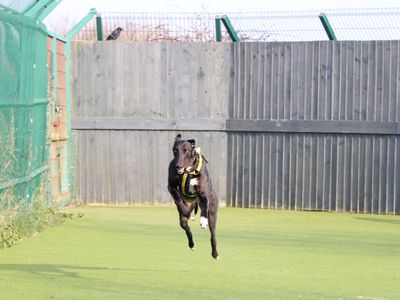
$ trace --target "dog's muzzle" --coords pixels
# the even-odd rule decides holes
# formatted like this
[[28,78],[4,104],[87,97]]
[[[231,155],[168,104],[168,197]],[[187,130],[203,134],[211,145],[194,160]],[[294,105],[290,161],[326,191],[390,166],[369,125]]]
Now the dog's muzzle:
[[178,168],[176,169],[178,174],[181,175],[186,172],[191,172],[193,168],[191,167],[184,167],[182,168]]

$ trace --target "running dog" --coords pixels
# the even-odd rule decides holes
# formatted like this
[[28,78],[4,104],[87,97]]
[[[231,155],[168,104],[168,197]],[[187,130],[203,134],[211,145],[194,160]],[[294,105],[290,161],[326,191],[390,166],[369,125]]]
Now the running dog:
[[201,211],[200,226],[204,229],[209,227],[211,235],[211,240],[212,256],[215,260],[219,258],[217,250],[216,233],[216,227],[218,204],[218,199],[216,194],[212,188],[212,184],[207,169],[207,161],[196,146],[194,139],[183,140],[180,134],[177,134],[172,150],[174,157],[169,165],[168,189],[177,207],[179,214],[180,227],[186,232],[189,247],[194,251],[195,247],[191,230],[188,224],[192,211],[196,213],[199,206]]

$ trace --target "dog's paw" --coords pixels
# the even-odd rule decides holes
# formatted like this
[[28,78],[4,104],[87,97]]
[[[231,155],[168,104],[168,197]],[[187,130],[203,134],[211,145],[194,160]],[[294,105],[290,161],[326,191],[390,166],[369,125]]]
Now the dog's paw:
[[195,251],[196,250],[196,246],[194,244],[193,247],[189,248],[193,251]]
[[217,254],[219,253],[211,253],[212,258],[216,260],[219,260],[220,258],[221,257]]
[[208,226],[208,219],[204,217],[200,217],[200,226],[202,229],[206,229]]

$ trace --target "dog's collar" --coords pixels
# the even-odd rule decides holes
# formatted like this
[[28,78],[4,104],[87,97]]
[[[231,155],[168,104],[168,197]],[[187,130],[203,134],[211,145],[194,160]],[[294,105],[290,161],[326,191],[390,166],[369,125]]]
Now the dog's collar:
[[196,155],[191,166],[189,167],[191,169],[196,163],[197,160],[197,165],[194,169],[194,170],[187,171],[188,168],[185,168],[184,173],[184,174],[193,175],[198,175],[202,167],[203,163],[203,157],[201,153],[197,152],[196,151]]
[[[179,175],[182,176],[183,174],[196,175],[199,173],[202,167],[203,163],[203,161],[207,162],[203,155],[200,151],[200,148],[196,148],[195,151],[195,155],[189,165],[189,166],[186,167],[179,170],[184,170],[180,172],[177,170]],[[193,166],[197,165],[196,166],[196,167]]]
[[[199,174],[201,169],[203,166],[204,157],[203,156],[200,152],[196,152],[196,156],[193,159],[188,167],[184,168],[182,173],[180,175],[182,176],[186,174],[189,175],[195,176]],[[196,167],[193,166],[197,165],[196,166]]]

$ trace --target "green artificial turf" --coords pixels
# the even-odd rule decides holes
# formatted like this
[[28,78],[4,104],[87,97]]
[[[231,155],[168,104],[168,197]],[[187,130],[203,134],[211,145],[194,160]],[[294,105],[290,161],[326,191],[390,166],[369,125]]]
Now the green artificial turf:
[[221,259],[217,261],[210,256],[209,231],[199,229],[198,219],[191,223],[197,250],[192,252],[188,247],[185,234],[179,226],[176,209],[168,207],[157,207],[101,208],[87,207],[77,209],[86,215],[82,218],[75,217],[62,225],[51,228],[11,248],[0,250],[0,299],[265,299],[400,299],[400,216],[363,215],[331,213],[276,211],[245,209],[221,208],[219,212],[218,240]]

